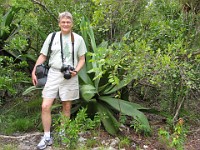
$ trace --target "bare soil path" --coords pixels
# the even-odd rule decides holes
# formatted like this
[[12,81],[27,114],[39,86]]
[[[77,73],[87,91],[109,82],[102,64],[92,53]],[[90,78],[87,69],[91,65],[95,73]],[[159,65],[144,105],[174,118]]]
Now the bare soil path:
[[[95,137],[95,138],[96,140],[109,149],[114,150],[119,150],[117,149],[124,150],[135,150],[139,148],[141,149],[139,150],[168,150],[165,146],[160,143],[156,134],[155,134],[150,137],[143,137],[136,134],[128,128],[124,127],[122,134],[124,134],[132,140],[131,144],[127,147],[119,148],[119,139],[116,137],[109,136],[103,129],[99,135],[99,137]],[[0,150],[5,150],[5,145],[15,145],[15,150],[36,150],[36,146],[42,135],[42,133],[38,132],[34,132],[32,133],[27,133],[19,135],[11,136],[0,135]],[[185,143],[184,150],[200,150],[200,128],[193,128],[189,133],[187,136],[187,140]],[[48,146],[45,150],[61,150],[61,148],[56,147],[52,146]],[[94,138],[94,137],[90,137],[87,133],[87,135],[82,135],[81,139],[88,138]],[[93,147],[95,148],[91,148],[91,150],[98,150],[98,147]]]

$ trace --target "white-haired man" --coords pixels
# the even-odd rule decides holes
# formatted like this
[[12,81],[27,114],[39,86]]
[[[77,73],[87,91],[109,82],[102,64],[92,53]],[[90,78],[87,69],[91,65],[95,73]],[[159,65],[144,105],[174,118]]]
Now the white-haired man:
[[[50,68],[48,74],[47,81],[43,89],[42,94],[43,101],[42,104],[42,111],[41,115],[44,133],[44,135],[41,140],[37,146],[38,149],[43,149],[47,146],[52,144],[53,142],[50,132],[51,124],[51,108],[54,101],[58,95],[62,103],[62,111],[65,116],[70,117],[71,103],[74,100],[79,99],[79,85],[77,73],[81,70],[85,63],[85,54],[87,50],[85,43],[82,37],[76,33],[72,32],[73,22],[73,18],[70,12],[64,12],[59,14],[58,22],[60,29],[56,34],[53,40],[50,55],[49,64]],[[34,85],[37,85],[37,78],[35,74],[36,66],[45,62],[47,57],[48,51],[48,47],[53,33],[50,33],[47,37],[44,43],[40,53],[41,53],[37,60],[32,72],[32,81]],[[71,76],[70,79],[66,79],[62,70],[63,67],[69,65],[75,69],[70,71]],[[72,44],[72,39],[74,39],[74,44]]]

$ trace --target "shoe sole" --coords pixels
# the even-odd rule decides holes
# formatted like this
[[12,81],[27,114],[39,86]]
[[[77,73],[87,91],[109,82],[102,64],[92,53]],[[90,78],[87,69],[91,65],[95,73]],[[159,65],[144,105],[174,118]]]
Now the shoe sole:
[[48,146],[50,146],[54,143],[52,142],[51,143],[47,143],[47,144],[43,146],[45,147],[37,147],[37,150],[42,150],[46,148]]

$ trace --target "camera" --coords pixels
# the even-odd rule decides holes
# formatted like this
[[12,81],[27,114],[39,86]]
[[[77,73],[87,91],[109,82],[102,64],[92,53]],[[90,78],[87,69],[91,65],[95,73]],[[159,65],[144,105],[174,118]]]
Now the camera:
[[71,77],[71,72],[69,71],[74,71],[75,69],[75,68],[69,65],[63,65],[61,69],[61,71],[64,75],[65,80],[66,79],[70,79]]

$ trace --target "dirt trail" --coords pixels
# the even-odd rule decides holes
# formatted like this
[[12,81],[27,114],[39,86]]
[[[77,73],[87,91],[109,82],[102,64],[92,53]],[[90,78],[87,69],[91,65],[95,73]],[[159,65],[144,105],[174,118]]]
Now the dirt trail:
[[[22,135],[10,136],[0,135],[0,150],[5,150],[1,147],[5,147],[5,145],[16,145],[16,149],[13,150],[36,150],[36,146],[42,135],[43,134],[39,132],[35,132],[33,133],[26,133]],[[136,146],[139,146],[141,149],[146,150],[166,150],[162,146],[158,141],[157,137],[153,136],[154,137],[142,137],[129,132],[131,134],[126,136],[131,137],[132,141],[133,141],[131,149],[130,147],[127,147],[123,150],[132,150],[136,149]],[[187,137],[187,140],[185,144],[185,149],[183,150],[200,150],[200,129],[196,129],[191,132],[190,133]],[[108,147],[112,147],[112,150],[118,149],[118,147],[116,144],[118,143],[115,137],[109,136],[106,132],[102,132],[101,135],[97,140],[101,140],[101,143],[103,143],[108,146]],[[60,150],[59,148],[55,147],[51,146],[53,147],[48,146],[45,150]],[[116,143],[114,144],[111,146],[111,143]]]

